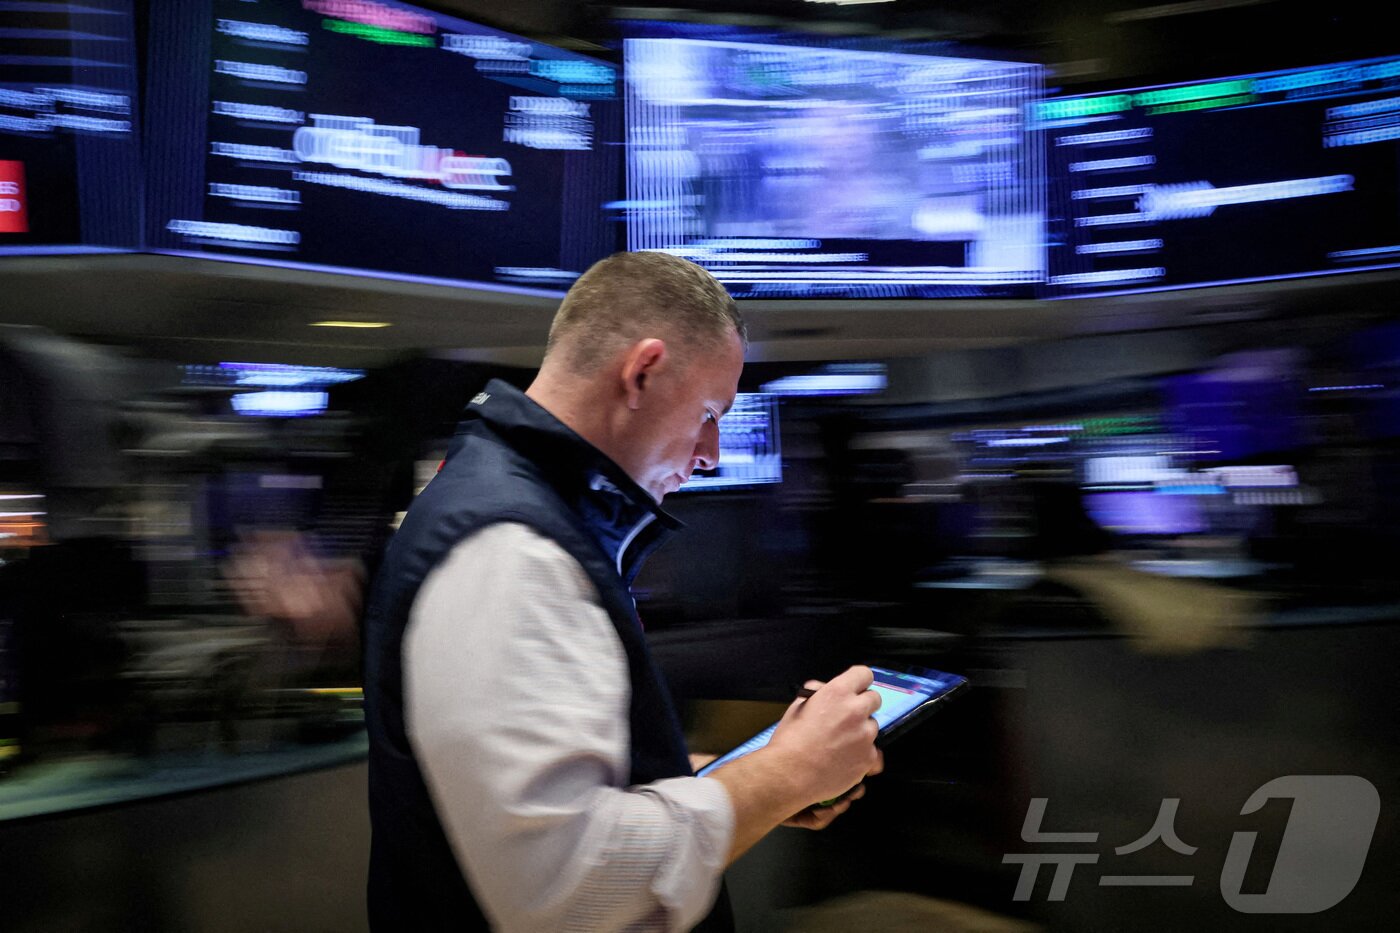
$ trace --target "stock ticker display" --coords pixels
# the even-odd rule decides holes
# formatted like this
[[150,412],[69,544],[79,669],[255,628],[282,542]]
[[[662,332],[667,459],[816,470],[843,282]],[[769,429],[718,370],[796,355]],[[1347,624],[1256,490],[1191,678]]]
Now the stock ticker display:
[[615,66],[402,3],[351,0],[158,0],[152,4],[148,145],[148,243],[153,249],[438,281],[563,291],[589,264],[616,249],[618,236],[603,219],[602,208],[620,186],[621,158],[617,151],[621,114]]
[[663,249],[704,265],[737,297],[839,297],[858,298],[1028,296],[1044,277],[1044,205],[1040,149],[1025,127],[1026,107],[1040,96],[1042,70],[1034,65],[936,56],[706,39],[635,38],[624,43],[628,120],[628,187],[621,208],[627,220],[629,249]]
[[22,3],[0,3],[0,255],[133,249],[139,246],[141,193],[139,155],[135,125],[136,59],[131,0],[86,0],[82,4],[39,0]]
[[1048,244],[1051,298],[1340,272],[1400,265],[1400,57],[1395,57],[1145,89],[1047,100],[1033,106],[1034,124],[1043,131],[1050,170]]

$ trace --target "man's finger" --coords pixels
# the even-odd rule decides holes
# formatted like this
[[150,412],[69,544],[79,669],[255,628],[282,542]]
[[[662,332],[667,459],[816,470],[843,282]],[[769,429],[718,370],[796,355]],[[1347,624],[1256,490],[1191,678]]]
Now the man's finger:
[[831,681],[832,686],[840,686],[840,688],[857,694],[862,693],[869,689],[874,680],[874,673],[869,667],[862,665],[855,665],[839,675]]
[[798,816],[803,817],[810,817],[803,823],[808,823],[810,828],[823,828],[838,816],[850,808],[850,800],[842,800],[828,807],[816,807],[810,808]]

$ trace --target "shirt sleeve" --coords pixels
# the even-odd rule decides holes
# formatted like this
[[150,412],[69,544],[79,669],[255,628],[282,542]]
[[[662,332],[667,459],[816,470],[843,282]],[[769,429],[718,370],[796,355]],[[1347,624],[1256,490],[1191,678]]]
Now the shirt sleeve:
[[469,536],[425,581],[412,607],[404,644],[405,717],[408,735],[454,854],[483,910],[498,930],[680,931],[699,923],[714,901],[733,831],[733,807],[723,786],[711,778],[680,777],[628,788],[630,682],[625,654],[610,620],[581,566],[556,543],[520,524],[497,524]]

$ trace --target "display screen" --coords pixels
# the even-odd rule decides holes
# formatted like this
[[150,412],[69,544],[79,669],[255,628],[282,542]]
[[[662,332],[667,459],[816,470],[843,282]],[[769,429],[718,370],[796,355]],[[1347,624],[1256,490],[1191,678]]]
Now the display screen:
[[773,395],[785,397],[829,397],[877,395],[885,390],[888,383],[886,364],[875,362],[835,362],[821,365],[813,372],[780,377],[762,385],[763,391]]
[[620,104],[615,66],[402,3],[344,0],[154,0],[151,15],[149,245],[154,249],[418,279],[561,292],[586,268],[621,245],[601,210],[620,188]]
[[[881,697],[881,706],[873,715],[883,734],[929,701],[946,696],[968,681],[963,676],[925,669],[921,674],[905,673],[874,667],[874,681],[870,689]],[[776,723],[699,770],[696,776],[703,776],[728,763],[767,745],[777,727]]]
[[764,393],[738,393],[730,410],[720,419],[720,459],[716,470],[694,472],[689,480],[679,488],[679,492],[715,489],[729,489],[782,482],[782,467],[776,396]]
[[0,254],[79,252],[137,248],[140,240],[141,187],[136,122],[136,61],[131,0],[85,0],[81,3],[38,1],[0,4]]
[[1084,494],[1083,502],[1085,511],[1104,530],[1123,535],[1173,536],[1205,532],[1209,529],[1197,494],[1164,494],[1157,490],[1140,491],[1125,490]]
[[1234,353],[1219,358],[1208,370],[1167,378],[1163,388],[1168,407],[1164,418],[1177,434],[1193,438],[1201,449],[1200,459],[1228,463],[1300,448],[1305,442],[1300,406],[1303,370],[1300,353],[1289,348]]
[[1051,179],[1049,206],[1049,295],[1059,297],[1245,281],[1400,265],[1400,61],[1398,57],[1160,87],[1048,100],[1034,106],[1035,123],[1044,133]]
[[328,403],[328,393],[321,391],[303,391],[270,390],[235,394],[230,400],[233,410],[240,415],[263,417],[299,417],[320,414],[326,410]]
[[183,366],[182,384],[213,387],[278,389],[321,389],[362,379],[366,374],[365,370],[274,363],[240,362],[221,362],[216,365],[202,364],[191,364]]
[[1362,331],[1348,340],[1346,350],[1351,376],[1336,383],[1313,386],[1308,391],[1322,397],[1350,397],[1355,399],[1362,413],[1362,427],[1369,435],[1376,438],[1400,438],[1400,323],[1390,323]]
[[626,41],[628,167],[626,215],[629,249],[660,249],[694,260],[709,269],[736,297],[948,297],[1026,295],[1044,276],[1042,171],[1039,150],[1025,126],[1026,107],[1041,93],[1041,69],[1033,65],[932,56],[698,39],[646,38]]

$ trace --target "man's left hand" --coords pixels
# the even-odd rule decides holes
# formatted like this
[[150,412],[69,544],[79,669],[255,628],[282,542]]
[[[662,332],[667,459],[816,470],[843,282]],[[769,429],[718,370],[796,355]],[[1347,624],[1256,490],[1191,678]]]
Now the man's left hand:
[[813,830],[823,830],[849,808],[852,802],[859,799],[865,795],[865,785],[861,784],[844,794],[829,806],[812,805],[782,823],[783,826]]

